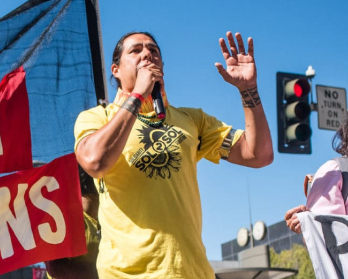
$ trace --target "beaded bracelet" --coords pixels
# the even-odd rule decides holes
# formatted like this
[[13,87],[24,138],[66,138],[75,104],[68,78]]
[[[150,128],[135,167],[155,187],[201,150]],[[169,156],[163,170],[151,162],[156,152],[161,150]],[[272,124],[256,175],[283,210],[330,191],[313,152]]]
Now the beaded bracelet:
[[137,93],[131,93],[130,96],[132,96],[138,99],[142,102],[144,102],[144,98],[141,94]]

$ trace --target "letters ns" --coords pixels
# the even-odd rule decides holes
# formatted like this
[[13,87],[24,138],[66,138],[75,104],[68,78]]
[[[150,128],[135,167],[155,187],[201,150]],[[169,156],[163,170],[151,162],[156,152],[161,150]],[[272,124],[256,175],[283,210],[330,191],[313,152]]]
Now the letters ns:
[[[10,208],[11,197],[10,190],[6,187],[0,187],[0,199],[2,204],[0,208],[0,246],[1,258],[4,259],[10,257],[14,254],[11,238],[9,231],[9,225],[19,242],[25,250],[30,250],[36,247],[28,211],[24,196],[29,184],[18,184],[18,193],[13,202],[14,216]],[[57,180],[53,177],[44,176],[37,181],[29,190],[29,196],[30,200],[34,206],[50,215],[54,220],[56,224],[56,232],[53,232],[49,224],[45,223],[37,225],[40,237],[46,242],[52,244],[57,244],[62,242],[66,235],[66,226],[62,212],[54,202],[43,197],[41,193],[41,188],[46,187],[48,192],[51,192],[60,188]]]

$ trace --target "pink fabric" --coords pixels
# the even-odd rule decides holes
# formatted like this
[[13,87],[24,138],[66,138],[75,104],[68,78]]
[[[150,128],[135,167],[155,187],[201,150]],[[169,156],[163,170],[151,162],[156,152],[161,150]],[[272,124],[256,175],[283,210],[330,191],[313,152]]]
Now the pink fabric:
[[307,206],[313,213],[320,214],[334,214],[347,215],[348,209],[348,203],[343,201],[341,190],[342,188],[342,175],[337,162],[333,160],[329,160],[320,167],[315,174],[314,178],[310,192],[307,198]]

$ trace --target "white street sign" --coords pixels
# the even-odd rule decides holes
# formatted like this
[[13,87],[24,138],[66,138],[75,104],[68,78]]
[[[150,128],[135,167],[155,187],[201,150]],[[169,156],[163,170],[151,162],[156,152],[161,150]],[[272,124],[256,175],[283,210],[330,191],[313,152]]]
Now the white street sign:
[[346,90],[343,88],[331,87],[319,85],[316,85],[316,89],[318,110],[318,125],[319,129],[337,130],[341,122],[344,118],[347,110],[346,95]]

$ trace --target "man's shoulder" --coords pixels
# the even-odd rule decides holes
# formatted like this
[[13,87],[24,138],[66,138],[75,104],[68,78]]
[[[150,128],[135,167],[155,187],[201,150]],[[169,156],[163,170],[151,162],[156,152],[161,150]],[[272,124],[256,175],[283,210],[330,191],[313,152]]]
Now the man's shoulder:
[[85,112],[94,113],[105,113],[106,110],[108,110],[108,108],[110,105],[110,104],[105,107],[101,105],[98,105],[87,110],[85,110]]
[[78,118],[83,118],[93,116],[91,115],[99,116],[103,117],[108,115],[110,110],[110,104],[105,107],[101,105],[96,106],[83,111],[80,113]]
[[202,114],[204,113],[202,109],[200,108],[184,107],[176,107],[170,106],[169,108],[173,110],[175,110],[181,113],[188,115],[193,115]]

